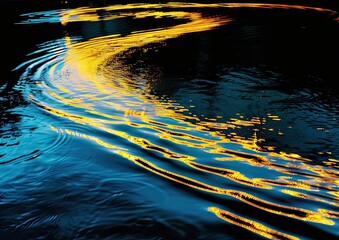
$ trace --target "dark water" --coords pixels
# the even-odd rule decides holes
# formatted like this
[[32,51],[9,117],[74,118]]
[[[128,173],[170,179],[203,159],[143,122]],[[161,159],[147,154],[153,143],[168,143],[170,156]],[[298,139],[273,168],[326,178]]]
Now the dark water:
[[339,18],[335,8],[295,4],[220,3],[212,4],[178,3],[144,4],[60,5],[49,9],[29,8],[1,8],[7,11],[3,48],[8,50],[2,58],[0,121],[0,239],[339,239],[339,107],[338,96],[339,36]]

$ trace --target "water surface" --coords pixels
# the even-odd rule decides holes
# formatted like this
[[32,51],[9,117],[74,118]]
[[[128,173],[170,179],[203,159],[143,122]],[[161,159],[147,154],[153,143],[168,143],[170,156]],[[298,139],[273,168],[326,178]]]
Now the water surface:
[[301,239],[337,239],[339,235],[339,147],[339,115],[338,92],[335,86],[338,76],[338,13],[332,9],[304,5],[257,3],[219,3],[211,4],[174,2],[154,4],[135,3],[98,6],[64,7],[45,11],[25,12],[14,18],[13,33],[15,38],[22,37],[15,45],[9,65],[15,63],[15,67],[6,75],[1,88],[0,157],[1,177],[0,208],[1,239]]

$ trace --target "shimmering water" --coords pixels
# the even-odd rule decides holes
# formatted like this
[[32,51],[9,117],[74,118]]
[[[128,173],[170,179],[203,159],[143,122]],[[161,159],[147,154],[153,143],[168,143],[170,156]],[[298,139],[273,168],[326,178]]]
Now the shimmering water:
[[10,73],[4,75],[1,88],[0,155],[0,239],[339,239],[339,106],[337,89],[339,56],[339,15],[334,9],[303,5],[256,3],[218,3],[212,4],[175,2],[154,4],[135,3],[94,6],[63,7],[45,11],[25,12],[15,17],[8,43],[15,39],[9,62],[3,57],[4,66],[15,64]]

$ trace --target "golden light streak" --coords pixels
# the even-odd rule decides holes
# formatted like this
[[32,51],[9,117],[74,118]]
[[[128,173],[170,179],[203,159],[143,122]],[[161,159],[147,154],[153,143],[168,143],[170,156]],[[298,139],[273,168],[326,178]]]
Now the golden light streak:
[[218,217],[223,220],[241,227],[251,231],[267,238],[272,239],[285,239],[294,240],[299,239],[299,238],[286,234],[280,232],[272,229],[252,220],[249,220],[243,217],[241,217],[230,212],[223,210],[220,209],[216,207],[210,207],[209,206],[208,211],[212,212]]
[[[280,191],[286,194],[300,198],[308,199],[311,200],[319,202],[324,202],[329,204],[334,205],[339,207],[339,203],[337,202],[333,202],[324,200],[319,198],[313,197],[307,194],[294,191],[286,189],[284,189]],[[339,213],[339,212],[337,213],[338,215]]]
[[[110,6],[91,8],[90,9],[85,7],[67,10],[60,11],[61,17],[61,22],[63,23],[67,22],[90,21],[98,21],[102,20],[102,16],[97,16],[97,11],[104,10],[105,12],[104,19],[107,20],[118,18],[125,15],[121,14],[125,11],[132,11],[145,9],[148,10],[158,10],[166,8],[174,9],[178,9],[185,8],[183,9],[216,8],[255,8],[278,9],[289,9],[306,10],[310,10],[327,13],[328,14],[336,15],[338,13],[336,11],[324,8],[298,5],[286,4],[255,3],[196,3],[174,2],[168,2],[170,3],[148,4],[143,3],[121,4],[117,4]],[[159,16],[167,16],[165,13],[158,11]],[[110,13],[117,11],[120,13],[115,15]],[[143,15],[138,12],[138,16]]]
[[249,179],[239,172],[233,170],[221,168],[218,168],[205,165],[193,162],[187,162],[187,164],[193,168],[206,172],[207,172],[221,176],[232,180],[243,184],[255,187],[267,189],[272,189],[272,187],[264,184],[262,184],[260,179]]

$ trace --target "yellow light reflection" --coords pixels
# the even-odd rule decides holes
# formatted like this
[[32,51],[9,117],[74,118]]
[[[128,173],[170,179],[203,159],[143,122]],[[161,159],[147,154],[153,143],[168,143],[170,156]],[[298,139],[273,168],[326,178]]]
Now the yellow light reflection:
[[319,202],[323,202],[337,206],[339,206],[339,203],[337,202],[327,201],[319,198],[313,197],[307,194],[294,191],[286,189],[281,190],[283,193],[293,196],[297,197],[311,200]]
[[216,207],[210,207],[209,206],[208,211],[213,212],[215,215],[223,220],[241,227],[256,233],[267,238],[272,239],[287,239],[294,240],[299,239],[299,238],[286,234],[280,232],[272,229],[264,225],[259,223],[252,220],[249,220],[224,210],[222,210]]

